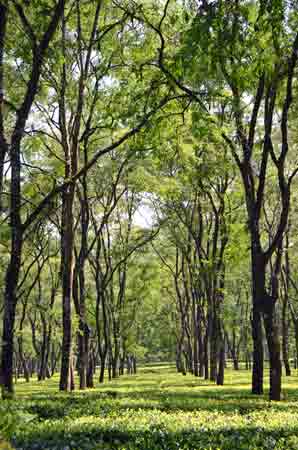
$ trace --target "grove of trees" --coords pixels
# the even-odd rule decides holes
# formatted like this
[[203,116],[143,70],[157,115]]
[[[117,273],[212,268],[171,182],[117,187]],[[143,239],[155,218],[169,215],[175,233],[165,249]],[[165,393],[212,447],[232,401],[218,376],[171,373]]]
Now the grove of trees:
[[[61,391],[91,388],[97,383],[128,373],[137,373],[137,361],[174,360],[178,372],[206,378],[222,386],[228,359],[236,371],[243,367],[252,372],[252,394],[263,394],[264,363],[269,361],[270,400],[281,400],[283,371],[288,377],[298,364],[298,312],[297,203],[298,143],[296,118],[298,110],[298,3],[290,0],[117,0],[0,0],[0,234],[1,381],[3,398],[13,398],[17,378],[45,380],[59,371]],[[79,387],[74,381],[78,373]]]

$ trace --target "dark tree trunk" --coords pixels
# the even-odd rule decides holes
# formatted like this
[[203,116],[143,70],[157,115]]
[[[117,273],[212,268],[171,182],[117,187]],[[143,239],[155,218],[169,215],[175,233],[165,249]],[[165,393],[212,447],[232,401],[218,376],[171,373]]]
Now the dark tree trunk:
[[198,346],[199,356],[199,377],[204,377],[204,345],[201,332],[200,330]]
[[17,118],[22,123],[15,130],[12,140],[16,141],[11,147],[11,183],[10,206],[11,241],[10,256],[10,261],[7,270],[5,280],[4,303],[2,344],[4,344],[2,348],[2,361],[1,365],[2,377],[2,392],[3,398],[10,398],[14,395],[13,382],[13,365],[14,343],[14,336],[15,318],[17,302],[17,289],[21,264],[21,259],[23,240],[23,234],[20,211],[21,205],[21,172],[20,149],[21,136],[25,122],[25,118]]
[[99,383],[103,383],[104,382],[105,366],[105,359],[101,359],[100,368]]
[[176,364],[177,372],[179,373],[183,373],[185,370],[182,355],[182,341],[180,336],[178,339],[178,341],[176,347]]
[[236,334],[234,329],[233,328],[232,335],[232,341],[231,341],[228,333],[225,333],[225,335],[228,346],[229,353],[232,359],[233,363],[233,369],[238,371],[239,369],[239,362],[238,351],[236,343]]
[[294,326],[295,342],[295,353],[296,351],[295,360],[295,369],[297,369],[298,363],[297,365],[298,359],[298,320],[293,320]]
[[[73,297],[77,315],[79,319],[78,342],[78,364],[80,384],[81,391],[87,387],[87,376],[89,357],[89,337],[90,331],[87,323],[86,314],[86,300],[85,277],[85,264],[88,253],[88,240],[89,218],[87,180],[86,173],[81,181],[82,187],[82,192],[78,187],[77,191],[80,204],[81,244],[79,254],[76,259],[76,263],[74,273]],[[87,146],[88,142],[84,142],[84,164],[86,165],[88,161]]]
[[92,352],[94,352],[90,350],[89,353],[88,369],[87,372],[86,383],[88,388],[94,388],[94,381],[93,377],[95,369],[94,365],[94,358]]
[[270,364],[270,395],[269,393],[270,400],[274,400],[279,401],[281,394],[281,384],[282,368],[280,356],[280,349],[279,336],[274,300],[270,306],[271,306],[264,314],[264,322],[268,347]]
[[200,326],[198,321],[199,319],[199,315],[198,311],[199,309],[199,305],[196,305],[195,300],[193,297],[193,306],[192,304],[193,310],[193,327],[194,331],[193,342],[193,372],[196,377],[200,376],[199,375],[199,351],[198,347],[199,343],[199,326]]
[[108,378],[110,382],[112,379],[112,359],[111,348],[109,351],[108,366]]
[[118,368],[119,366],[120,345],[120,340],[117,332],[116,330],[116,334],[114,331],[114,352],[112,358],[112,378],[118,378],[119,374]]
[[40,317],[41,315],[42,331],[42,342],[40,348],[40,363],[39,368],[38,379],[39,381],[44,380],[46,379],[47,375],[47,367],[48,363],[47,358],[47,350],[48,346],[47,337],[47,323],[44,315],[41,311]]
[[260,307],[264,302],[265,290],[265,262],[263,256],[256,254],[257,252],[254,248],[254,240],[252,236],[252,290],[253,300],[252,323],[253,353],[252,391],[252,394],[259,395],[263,394],[263,369],[264,361],[263,338],[262,321]]
[[252,324],[253,350],[253,361],[252,384],[252,393],[258,395],[263,394],[263,366],[264,362],[263,347],[263,333],[262,329],[261,316],[260,312],[256,310],[256,307],[253,307]]
[[219,364],[217,376],[217,385],[223,385],[224,383],[224,378],[225,360],[225,340],[223,336],[222,337],[220,345],[219,360]]
[[187,347],[186,356],[187,368],[190,373],[193,373],[193,352],[191,342],[190,332],[187,332]]
[[27,383],[28,382],[30,381],[30,375],[27,362],[23,351],[23,341],[22,336],[18,336],[19,357],[23,370],[24,377]]
[[2,397],[8,399],[12,397],[14,393],[13,384],[13,365],[14,343],[14,333],[15,319],[17,300],[17,295],[16,291],[18,283],[21,262],[22,240],[22,233],[20,229],[20,217],[19,217],[13,221],[17,221],[17,224],[12,223],[12,237],[10,263],[7,270],[5,283],[4,302],[3,325],[2,342],[6,344],[2,347],[1,369],[2,375]]
[[209,359],[208,348],[209,334],[208,327],[207,325],[204,339],[204,344],[203,342],[204,348],[204,376],[205,380],[208,380],[209,378]]
[[289,227],[286,234],[285,264],[285,266],[282,272],[282,276],[284,291],[282,302],[282,352],[285,369],[286,376],[291,376],[291,370],[289,360],[289,329],[290,325],[289,314],[289,297],[290,275],[290,263],[288,250],[289,246]]
[[132,374],[132,359],[131,355],[128,355],[127,358],[127,374],[130,375]]
[[289,346],[289,323],[287,311],[288,309],[288,304],[286,296],[283,300],[282,311],[282,349],[283,361],[285,369],[285,372],[286,376],[291,376],[291,372],[289,360],[289,354],[288,350]]
[[74,239],[73,220],[74,185],[69,185],[63,193],[62,232],[61,240],[62,254],[61,262],[62,268],[62,315],[63,329],[62,350],[61,357],[62,355],[60,378],[60,390],[69,391],[72,389],[72,342],[72,324],[71,311],[73,276],[73,243]]
[[217,377],[217,373],[218,353],[218,330],[217,323],[218,321],[216,309],[215,305],[213,305],[212,312],[212,316],[210,313],[210,325],[211,329],[210,342],[210,380],[212,381],[216,381]]

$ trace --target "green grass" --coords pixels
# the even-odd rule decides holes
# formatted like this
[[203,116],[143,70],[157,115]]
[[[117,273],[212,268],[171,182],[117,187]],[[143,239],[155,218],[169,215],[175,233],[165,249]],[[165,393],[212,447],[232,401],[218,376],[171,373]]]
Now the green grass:
[[57,449],[72,450],[87,449],[144,450],[148,449],[167,450],[261,450],[298,450],[298,376],[293,376],[283,380],[283,401],[279,403],[269,403],[266,399],[267,395],[261,398],[250,395],[250,374],[243,370],[237,372],[226,370],[225,386],[221,387],[189,375],[183,376],[175,373],[175,369],[170,366],[154,366],[144,368],[135,376],[126,376],[91,390],[69,394],[58,392],[58,378],[45,382],[17,383],[17,401],[10,404],[2,401],[0,413],[6,420],[6,427],[11,433],[11,442],[16,449]]

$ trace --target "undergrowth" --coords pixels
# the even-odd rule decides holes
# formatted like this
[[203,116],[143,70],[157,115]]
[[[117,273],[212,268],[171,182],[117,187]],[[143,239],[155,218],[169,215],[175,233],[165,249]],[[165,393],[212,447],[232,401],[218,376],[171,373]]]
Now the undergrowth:
[[184,376],[177,374],[172,366],[156,366],[142,369],[137,376],[125,376],[92,390],[70,393],[58,393],[58,377],[46,382],[17,383],[17,401],[2,402],[0,409],[0,435],[11,443],[14,449],[25,450],[82,450],[111,449],[120,450],[273,450],[298,450],[298,377],[293,376],[284,380],[284,400],[279,403],[268,403],[266,394],[261,397],[255,397],[250,394],[250,374],[244,370],[238,371],[227,370],[225,386],[219,387],[201,379],[197,379],[190,375]]

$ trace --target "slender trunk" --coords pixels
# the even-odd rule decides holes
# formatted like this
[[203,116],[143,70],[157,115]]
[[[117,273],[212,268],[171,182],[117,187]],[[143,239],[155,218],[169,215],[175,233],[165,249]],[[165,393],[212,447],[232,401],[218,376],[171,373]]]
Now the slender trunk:
[[254,252],[254,242],[252,238],[252,293],[253,297],[252,326],[253,352],[252,390],[252,393],[258,395],[263,394],[263,369],[264,361],[263,336],[261,314],[258,304],[262,304],[265,293],[265,264],[262,257]]
[[189,331],[187,331],[187,347],[186,358],[188,371],[191,373],[193,373],[193,352],[191,342],[191,337]]
[[40,364],[39,368],[38,379],[39,381],[44,380],[46,379],[47,373],[47,361],[46,357],[47,347],[47,325],[46,320],[43,313],[41,313],[42,333],[42,343],[40,349]]
[[266,311],[263,315],[269,354],[270,366],[270,392],[269,396],[270,400],[274,400],[279,401],[281,393],[281,382],[282,368],[280,356],[280,350],[279,335],[274,303],[272,303],[271,308]]
[[17,225],[12,224],[12,237],[10,258],[10,262],[7,270],[5,282],[4,305],[3,323],[2,342],[6,344],[2,348],[1,368],[2,376],[2,394],[3,398],[10,398],[14,395],[13,380],[13,365],[14,343],[14,335],[15,319],[17,300],[17,295],[16,291],[18,282],[21,263],[22,239],[22,233],[20,227],[20,220]]
[[204,345],[201,332],[200,330],[198,345],[199,357],[199,377],[203,377],[204,375]]
[[87,372],[86,383],[88,388],[94,388],[94,381],[93,377],[95,369],[94,364],[93,350],[90,349],[89,353],[88,368]]
[[197,320],[196,318],[197,326],[197,332],[198,352],[199,374],[198,372],[199,377],[203,377],[204,375],[204,349],[203,340],[202,325],[201,308],[198,304],[197,309]]
[[99,383],[103,383],[104,382],[105,366],[105,359],[101,359],[100,369],[99,382]]
[[218,332],[217,321],[218,321],[216,308],[213,304],[212,311],[212,316],[210,313],[210,325],[211,329],[210,344],[210,380],[212,381],[216,381],[217,377],[217,373],[218,351]]
[[285,296],[283,300],[282,311],[282,349],[283,361],[285,369],[285,372],[286,376],[291,376],[291,372],[289,360],[289,354],[288,350],[289,346],[289,324],[287,312],[288,308],[288,304],[286,296]]
[[127,362],[127,374],[130,375],[132,374],[132,359],[131,355],[128,355],[126,360]]
[[219,355],[219,364],[217,376],[217,385],[223,385],[224,383],[224,379],[225,359],[225,341],[224,336],[221,336],[220,350]]
[[199,342],[199,326],[198,319],[199,315],[197,309],[198,311],[199,307],[195,302],[195,299],[193,299],[193,327],[194,331],[193,336],[193,371],[195,376],[198,377],[199,375],[199,352],[198,348]]
[[70,391],[72,382],[71,371],[72,365],[71,361],[72,357],[72,326],[71,309],[73,277],[73,242],[74,238],[73,221],[74,186],[70,184],[63,193],[63,211],[61,244],[62,248],[62,256],[61,260],[62,266],[62,303],[63,321],[62,356],[60,378],[60,390]]
[[[97,333],[98,349],[100,361],[100,371],[99,382],[102,383],[104,382],[105,368],[108,351],[109,342],[108,341],[108,327],[106,309],[106,301],[104,292],[102,290],[101,281],[99,275],[99,268],[97,265],[97,272],[95,277],[96,283],[97,298],[96,299],[96,329]],[[101,324],[103,327],[103,336],[104,340],[102,344],[102,337],[101,328],[102,330]],[[100,304],[102,307],[102,321],[100,315]]]
[[2,343],[3,342],[1,367],[2,375],[2,394],[3,398],[10,398],[14,395],[13,382],[13,365],[15,320],[17,301],[17,289],[21,264],[21,259],[23,240],[23,233],[20,210],[21,206],[21,169],[20,150],[21,134],[24,127],[20,126],[20,129],[16,128],[12,140],[15,141],[11,147],[11,181],[10,204],[11,245],[10,252],[10,261],[7,269],[5,281],[3,322]]
[[233,364],[233,369],[238,371],[239,369],[239,361],[237,348],[236,343],[236,334],[234,329],[233,328],[232,337],[232,343],[231,341],[228,333],[225,333],[225,335],[228,346],[229,353],[231,358],[232,358]]
[[294,326],[295,342],[295,353],[296,351],[295,360],[295,367],[293,368],[297,369],[298,363],[297,365],[298,359],[298,320],[293,320]]
[[7,5],[4,5],[4,2],[1,2],[0,7],[0,214],[2,214],[3,206],[3,186],[4,176],[5,158],[8,152],[8,145],[5,137],[4,128],[4,100],[5,96],[4,75],[5,60],[4,62],[5,46],[6,28],[7,18],[7,14],[8,10]]
[[289,296],[290,274],[290,270],[289,247],[289,228],[286,233],[285,266],[284,273],[282,272],[283,277],[282,277],[284,288],[284,293],[282,305],[282,347],[283,361],[284,363],[286,376],[291,376],[291,370],[289,360],[289,328],[290,324],[289,317]]
[[182,344],[180,336],[178,339],[177,337],[176,352],[176,368],[178,373],[182,373],[183,371],[182,351]]
[[263,394],[263,364],[264,359],[263,350],[263,335],[261,319],[261,315],[259,311],[258,312],[255,306],[253,307],[252,326],[253,348],[253,360],[252,383],[252,393],[258,395]]
[[208,380],[209,378],[209,355],[208,350],[209,344],[208,346],[209,338],[209,333],[208,326],[207,324],[206,331],[204,337],[204,344],[203,342],[204,350],[204,376],[205,380]]
[[21,335],[20,337],[19,335],[18,340],[19,357],[23,371],[24,377],[27,383],[28,382],[30,381],[30,375],[27,362],[23,351],[23,339]]

